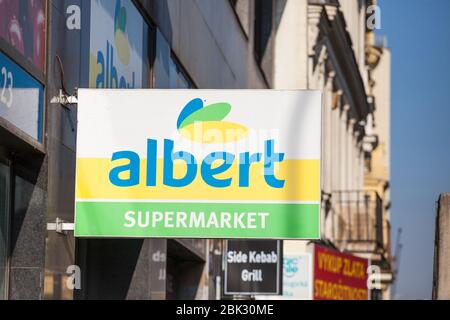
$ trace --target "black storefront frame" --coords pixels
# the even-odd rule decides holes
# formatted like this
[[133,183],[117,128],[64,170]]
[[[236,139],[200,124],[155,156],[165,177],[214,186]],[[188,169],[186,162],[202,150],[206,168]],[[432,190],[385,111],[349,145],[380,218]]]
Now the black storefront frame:
[[5,300],[8,300],[9,297],[10,277],[9,278],[10,272],[11,249],[10,245],[11,233],[12,203],[12,198],[13,176],[12,172],[11,161],[6,157],[0,154],[0,164],[5,166],[7,168],[8,182],[7,180],[6,203],[6,212],[5,235],[5,268],[3,276],[4,276],[4,282],[3,286],[0,290],[2,290]]
[[[17,212],[18,204],[16,203],[17,197],[17,190],[16,185],[19,178],[35,187],[37,186],[37,177],[38,173],[35,172],[34,162],[30,167],[23,165],[23,160],[16,161],[14,157],[6,154],[4,149],[0,148],[0,164],[5,166],[7,169],[8,180],[7,185],[7,201],[5,237],[6,238],[5,245],[6,260],[4,277],[4,287],[0,288],[4,293],[4,299],[7,300],[11,297],[11,288],[13,287],[11,275],[11,271],[13,267],[12,263],[14,251],[14,239],[16,239],[19,228],[22,224],[15,216]],[[38,155],[36,161],[43,161]]]

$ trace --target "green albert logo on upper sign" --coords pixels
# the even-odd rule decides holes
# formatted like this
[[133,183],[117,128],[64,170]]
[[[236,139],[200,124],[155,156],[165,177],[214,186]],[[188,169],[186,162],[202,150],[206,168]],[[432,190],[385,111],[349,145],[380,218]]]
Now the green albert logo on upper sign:
[[114,25],[114,40],[116,45],[117,51],[118,56],[123,65],[128,65],[130,61],[130,48],[129,43],[128,36],[126,32],[127,20],[127,15],[126,8],[121,6],[120,0],[117,0],[115,8]]

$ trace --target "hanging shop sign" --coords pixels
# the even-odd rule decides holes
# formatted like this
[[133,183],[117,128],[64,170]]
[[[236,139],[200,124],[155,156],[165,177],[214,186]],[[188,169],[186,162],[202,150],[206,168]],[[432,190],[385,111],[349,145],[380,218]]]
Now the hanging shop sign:
[[[283,242],[284,246],[283,250],[282,269],[282,295],[259,295],[255,298],[258,300],[312,300],[313,296],[313,264],[312,253],[308,252],[298,251],[297,250],[293,251],[289,250],[289,242]],[[291,251],[288,253],[285,251]]]
[[90,38],[89,79],[89,88],[138,88],[143,87],[144,77],[144,70],[147,53],[146,45],[148,42],[147,27],[145,22],[141,15],[131,0],[92,0],[90,3],[91,7],[90,16]]
[[44,93],[44,89],[42,85],[8,57],[0,52],[0,118],[3,118],[28,135],[38,141],[42,141],[42,105]]
[[263,295],[272,294],[274,295],[281,294],[281,270],[282,266],[281,255],[281,241],[271,240],[228,240],[226,244],[225,253],[225,258],[224,295]]
[[312,257],[311,253],[303,253],[283,255],[283,292],[282,299],[307,300],[312,300],[312,276],[313,272],[312,267]]
[[320,151],[321,93],[313,91],[230,90],[101,90],[81,89],[78,93],[78,110],[75,235],[86,237],[149,237],[319,239],[320,195]]
[[368,265],[368,260],[348,254],[341,253],[337,251],[316,245],[314,245],[314,300],[368,300],[368,288],[367,283],[368,277],[367,273]]

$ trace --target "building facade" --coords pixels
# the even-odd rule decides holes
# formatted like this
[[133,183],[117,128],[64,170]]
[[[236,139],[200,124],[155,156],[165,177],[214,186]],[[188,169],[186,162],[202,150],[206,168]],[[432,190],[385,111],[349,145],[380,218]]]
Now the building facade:
[[[371,264],[379,267],[379,283],[371,289],[371,299],[389,299],[392,280],[392,261],[390,235],[390,197],[389,193],[390,165],[390,53],[382,39],[376,37],[370,20],[376,9],[376,1],[354,1],[311,0],[307,1],[287,1],[285,6],[289,8],[282,17],[275,44],[274,75],[274,88],[287,88],[314,89],[323,91],[322,130],[322,208],[321,243],[339,250],[369,259]],[[285,251],[308,251],[308,243],[297,242],[285,243]]]
[[[366,29],[367,9],[374,1],[300,0],[63,0],[44,0],[28,1],[0,0],[0,51],[2,96],[0,110],[0,299],[221,299],[223,240],[154,239],[75,239],[71,231],[46,229],[58,221],[73,223],[75,184],[76,105],[54,103],[59,94],[75,95],[77,88],[202,88],[311,89],[323,91],[322,224],[322,244],[369,258],[387,274],[391,273],[389,233],[389,51],[375,42],[372,30]],[[389,280],[380,289],[378,296],[388,297]],[[79,269],[79,289],[70,286]],[[308,242],[290,242],[285,245],[303,248]],[[115,37],[116,28],[122,28],[125,37]]]

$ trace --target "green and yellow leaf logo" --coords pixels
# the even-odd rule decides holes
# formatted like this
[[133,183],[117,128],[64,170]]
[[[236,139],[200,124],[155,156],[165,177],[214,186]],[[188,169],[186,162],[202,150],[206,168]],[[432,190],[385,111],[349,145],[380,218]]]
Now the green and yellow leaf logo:
[[208,144],[232,142],[241,140],[248,136],[248,129],[244,126],[233,122],[223,121],[231,111],[231,104],[224,102],[215,103],[205,106],[202,99],[196,98],[187,103],[179,115],[177,123],[177,129],[183,137],[195,142]]

